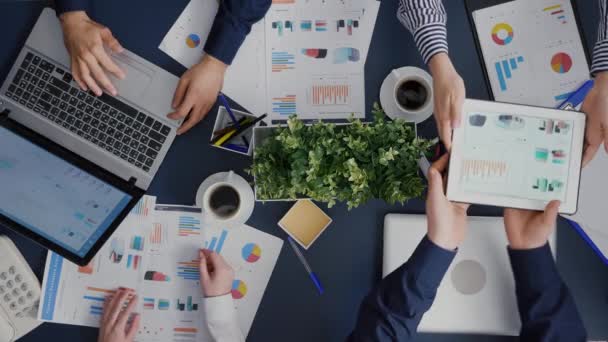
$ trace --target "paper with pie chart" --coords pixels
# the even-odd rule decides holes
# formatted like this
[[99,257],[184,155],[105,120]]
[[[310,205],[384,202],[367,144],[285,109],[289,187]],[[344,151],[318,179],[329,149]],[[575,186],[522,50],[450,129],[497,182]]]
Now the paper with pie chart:
[[246,225],[235,227],[210,228],[203,225],[203,216],[200,208],[193,207],[155,204],[155,197],[146,196],[125,220],[88,266],[78,267],[50,251],[46,264],[43,286],[43,297],[38,319],[49,322],[98,327],[103,310],[103,304],[106,297],[113,294],[119,286],[132,288],[137,291],[139,299],[136,311],[141,314],[142,322],[136,341],[210,341],[210,335],[205,321],[199,271],[199,249],[204,248],[220,254],[233,267],[235,274],[230,293],[233,299],[240,327],[246,337],[250,329],[282,247],[282,240]]
[[218,1],[214,0],[201,0],[199,1],[191,1],[184,10],[184,15],[181,15],[173,25],[169,32],[163,39],[159,47],[163,51],[170,55],[176,55],[179,62],[189,68],[191,66],[199,62],[204,54],[203,48],[210,31],[216,14],[218,10]]
[[554,107],[567,99],[569,95],[589,78],[589,68],[570,0],[537,0],[535,1],[513,1],[475,11],[473,17],[486,69],[494,97],[498,101],[550,107]]

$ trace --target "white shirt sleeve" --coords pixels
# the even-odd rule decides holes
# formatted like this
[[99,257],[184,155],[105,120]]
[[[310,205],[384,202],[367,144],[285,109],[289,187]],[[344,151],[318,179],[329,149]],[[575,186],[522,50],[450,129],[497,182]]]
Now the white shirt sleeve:
[[206,322],[214,342],[244,342],[245,338],[239,326],[235,308],[231,294],[225,294],[227,295],[205,298],[203,300],[203,308],[206,318]]
[[446,32],[447,15],[445,9],[441,0],[399,0],[399,4],[397,16],[401,22],[412,34],[425,63],[428,63],[433,56],[441,52],[448,53],[447,30]]

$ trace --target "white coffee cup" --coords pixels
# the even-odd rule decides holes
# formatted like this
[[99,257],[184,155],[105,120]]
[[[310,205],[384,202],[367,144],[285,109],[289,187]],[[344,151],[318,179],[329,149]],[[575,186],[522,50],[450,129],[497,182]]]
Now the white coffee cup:
[[[228,220],[234,217],[238,212],[240,210],[241,202],[240,196],[237,189],[233,186],[233,179],[234,174],[231,170],[226,177],[226,181],[221,181],[211,185],[203,194],[203,208],[205,213],[212,215],[215,220],[222,221]],[[215,199],[212,197],[225,197],[222,199]],[[213,203],[221,200],[226,203]],[[222,194],[217,192],[222,190]]]
[[[418,114],[426,109],[432,99],[432,85],[428,83],[425,79],[415,74],[413,74],[408,76],[400,78],[395,84],[393,92],[393,100],[395,104],[401,111],[414,114]],[[419,87],[423,90],[424,94],[424,101],[420,105],[415,108],[413,107],[409,108],[399,101],[399,96],[400,88],[409,82],[413,82],[417,83]]]
[[[204,218],[205,224],[218,225],[222,225],[228,228],[234,226],[245,223],[252,214],[254,206],[254,196],[252,188],[245,179],[232,171],[216,173],[210,176],[202,183],[198,190],[196,197],[196,205],[203,209]],[[222,191],[221,187],[226,187],[223,198],[214,198],[214,196],[223,196],[216,191]],[[226,202],[222,208],[222,201]]]
[[[399,118],[409,122],[419,123],[430,117],[433,113],[433,81],[431,76],[424,70],[414,67],[401,67],[390,72],[384,80],[380,90],[380,101],[383,109],[388,116],[393,119]],[[416,108],[406,108],[397,98],[397,93],[400,88],[409,81],[413,81],[421,85],[426,93],[426,97],[421,105]]]

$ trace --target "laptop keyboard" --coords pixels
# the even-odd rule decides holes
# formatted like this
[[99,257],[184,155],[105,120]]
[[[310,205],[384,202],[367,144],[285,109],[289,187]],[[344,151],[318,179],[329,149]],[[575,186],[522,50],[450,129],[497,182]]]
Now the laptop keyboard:
[[169,126],[105,93],[98,98],[91,92],[86,92],[72,85],[72,75],[54,64],[35,54],[28,52],[7,90],[5,95],[55,124],[70,131],[145,171],[149,171],[171,130]]

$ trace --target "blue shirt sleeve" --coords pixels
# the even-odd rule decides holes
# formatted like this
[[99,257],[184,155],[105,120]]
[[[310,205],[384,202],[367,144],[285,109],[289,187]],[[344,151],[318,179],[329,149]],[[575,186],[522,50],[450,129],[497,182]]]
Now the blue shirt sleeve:
[[88,11],[90,8],[90,0],[55,0],[56,13],[58,16],[66,12],[75,11]]
[[385,278],[365,299],[360,308],[356,327],[350,336],[348,341],[376,341],[380,340],[409,341],[415,336],[417,327],[424,313],[431,307],[440,283],[457,252],[446,250],[436,245],[425,236],[408,261]]
[[586,341],[586,331],[576,307],[567,287],[562,280],[558,272],[548,244],[542,247],[528,250],[520,250],[508,249],[515,280],[517,300],[522,324],[520,335],[522,341],[556,342],[561,341],[575,342],[580,341]]
[[221,0],[219,8],[204,49],[207,53],[227,64],[231,64],[234,58],[245,38],[250,31],[252,25],[265,16],[271,4],[271,0]]

